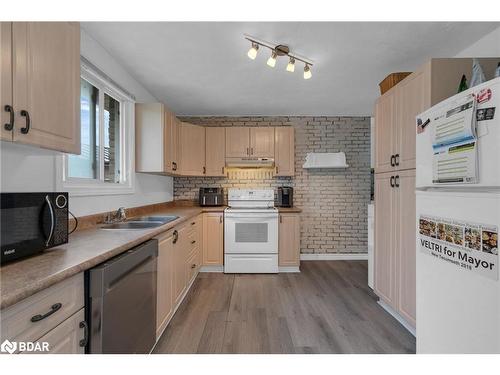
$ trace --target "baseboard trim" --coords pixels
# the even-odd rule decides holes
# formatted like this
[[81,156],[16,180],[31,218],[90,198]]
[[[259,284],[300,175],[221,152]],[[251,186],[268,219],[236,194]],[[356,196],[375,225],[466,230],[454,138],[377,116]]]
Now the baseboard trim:
[[279,266],[279,273],[300,273],[300,269],[299,266]]
[[208,273],[223,273],[223,265],[203,265],[205,266],[201,266],[199,272]]
[[309,254],[303,253],[299,256],[301,260],[368,260],[368,254],[366,253],[317,253]]
[[383,301],[379,299],[378,304],[392,316],[406,329],[415,337],[416,337],[416,329],[409,324],[402,316],[391,307]]

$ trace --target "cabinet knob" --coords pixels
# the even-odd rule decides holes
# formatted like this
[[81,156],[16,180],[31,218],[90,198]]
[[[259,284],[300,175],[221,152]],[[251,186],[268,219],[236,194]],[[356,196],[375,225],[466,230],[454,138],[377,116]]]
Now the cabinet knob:
[[192,240],[191,243],[191,244],[195,244],[196,242],[196,240]]
[[196,266],[196,264],[192,264],[191,267],[193,270]]

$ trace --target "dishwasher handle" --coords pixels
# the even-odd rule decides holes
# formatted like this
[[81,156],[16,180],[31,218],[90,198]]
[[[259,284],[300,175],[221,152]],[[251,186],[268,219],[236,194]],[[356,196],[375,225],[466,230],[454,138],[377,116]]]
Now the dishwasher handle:
[[146,261],[151,260],[155,262],[158,255],[158,239],[152,239],[100,265],[90,270],[91,275],[91,279],[96,280],[90,286],[90,297],[103,297],[114,284]]

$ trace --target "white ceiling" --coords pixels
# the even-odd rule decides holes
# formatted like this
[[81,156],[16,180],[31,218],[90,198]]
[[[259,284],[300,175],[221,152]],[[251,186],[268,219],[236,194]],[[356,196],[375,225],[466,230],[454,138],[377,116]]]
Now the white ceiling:
[[[83,28],[109,52],[141,83],[159,100],[164,102],[178,115],[366,115],[372,114],[373,103],[378,94],[378,83],[390,72],[412,70],[431,57],[451,57],[498,26],[500,23],[398,23],[280,22],[264,23],[224,22],[177,23],[173,22],[145,23],[100,22],[96,23],[83,23]],[[269,50],[261,48],[255,61],[245,56],[251,44],[242,37],[244,33],[269,41],[289,45],[291,50],[314,61],[313,76],[309,81],[302,78],[302,64],[297,64],[295,73],[285,72],[287,58],[279,58],[274,70],[267,66],[266,61],[270,54]]]

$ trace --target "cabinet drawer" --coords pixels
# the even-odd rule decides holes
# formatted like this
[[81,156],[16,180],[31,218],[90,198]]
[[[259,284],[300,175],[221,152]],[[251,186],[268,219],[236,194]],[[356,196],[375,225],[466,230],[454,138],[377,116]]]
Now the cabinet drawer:
[[[82,307],[79,311],[36,341],[42,345],[48,344],[48,352],[27,352],[34,354],[84,354],[85,350],[85,336],[84,327],[79,324],[85,321],[84,309]],[[21,352],[21,354],[25,354],[25,352]]]
[[84,307],[84,287],[83,272],[72,277],[35,294],[23,300],[12,306],[8,307],[1,312],[1,325],[2,327],[1,338],[2,343],[6,338],[12,341],[35,341],[51,330],[76,312]]
[[186,263],[186,269],[188,284],[191,283],[192,280],[196,275],[197,274],[201,264],[201,252],[197,249],[188,259]]

